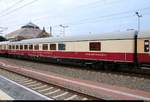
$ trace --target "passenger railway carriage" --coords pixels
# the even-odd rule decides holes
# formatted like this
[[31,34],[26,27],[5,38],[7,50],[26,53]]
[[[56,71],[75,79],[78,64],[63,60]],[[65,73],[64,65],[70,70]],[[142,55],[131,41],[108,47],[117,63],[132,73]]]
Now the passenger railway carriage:
[[8,42],[1,42],[0,45],[0,54],[3,56],[20,58],[31,59],[49,62],[59,63],[74,64],[85,65],[93,67],[99,67],[105,65],[123,65],[121,64],[131,65],[150,64],[150,48],[149,44],[150,38],[150,31],[146,31],[140,32],[137,37],[136,35],[136,31],[131,31],[127,32],[123,32],[106,34],[90,35],[83,36],[65,37],[59,37],[43,38],[31,39],[14,42],[6,41]]

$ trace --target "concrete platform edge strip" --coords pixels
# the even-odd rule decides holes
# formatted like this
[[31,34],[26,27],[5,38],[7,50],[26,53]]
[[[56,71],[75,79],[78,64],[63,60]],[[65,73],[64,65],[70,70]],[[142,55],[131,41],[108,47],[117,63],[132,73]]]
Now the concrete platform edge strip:
[[0,77],[8,81],[21,87],[37,95],[46,99],[47,100],[54,100],[54,99],[47,97],[35,91],[28,88],[17,83],[4,77],[0,75]]
[[0,90],[0,100],[15,100],[4,92],[5,91]]

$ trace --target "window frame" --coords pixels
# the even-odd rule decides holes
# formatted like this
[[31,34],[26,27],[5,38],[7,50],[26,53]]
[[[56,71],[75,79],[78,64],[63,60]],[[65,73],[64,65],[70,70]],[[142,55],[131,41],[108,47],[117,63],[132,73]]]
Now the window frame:
[[24,45],[23,47],[23,45],[18,45],[20,46],[20,50],[23,50]]
[[16,46],[16,50],[19,50],[19,45],[14,45]]
[[[89,51],[101,51],[101,44],[102,46],[101,42],[89,42]],[[94,43],[95,45],[96,47],[94,47]],[[96,48],[97,46],[98,48]],[[96,44],[97,44],[98,45],[96,45]],[[98,47],[98,46],[99,46],[100,47]]]
[[29,46],[28,45],[24,45],[24,50],[28,50],[29,48]]
[[10,44],[8,48],[9,48],[10,51],[12,48],[12,46]]
[[[66,49],[66,44],[62,43],[58,43],[58,50],[61,51],[65,51]],[[62,45],[64,46],[61,46]]]
[[[42,50],[44,51],[48,51],[49,49],[48,48],[48,44],[46,44],[42,44]],[[45,45],[46,45],[46,49],[45,46]]]
[[33,50],[33,44],[29,44],[29,45],[28,49],[31,50]]
[[15,45],[12,45],[12,49],[15,50]]
[[34,50],[38,50],[36,51],[40,50],[40,45],[39,44],[35,44],[34,46]]
[[[56,51],[57,49],[57,44],[56,44],[52,43],[54,44],[49,44],[49,49],[52,51]],[[53,45],[54,45],[54,46],[53,47]]]

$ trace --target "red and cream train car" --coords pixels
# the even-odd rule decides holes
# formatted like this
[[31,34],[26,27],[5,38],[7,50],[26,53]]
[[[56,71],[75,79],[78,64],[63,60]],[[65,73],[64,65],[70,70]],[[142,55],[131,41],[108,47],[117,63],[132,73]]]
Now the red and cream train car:
[[86,65],[90,65],[99,66],[105,63],[113,64],[122,63],[130,64],[134,64],[135,62],[139,64],[150,64],[150,31],[144,31],[139,33],[137,37],[134,35],[136,35],[136,31],[130,31],[126,32],[121,32],[104,34],[79,36],[67,37],[57,37],[43,38],[31,39],[14,42],[8,42],[10,41],[0,43],[0,54],[9,56],[22,57],[27,59],[29,58],[31,59],[42,60],[50,62],[73,63],[80,63]]

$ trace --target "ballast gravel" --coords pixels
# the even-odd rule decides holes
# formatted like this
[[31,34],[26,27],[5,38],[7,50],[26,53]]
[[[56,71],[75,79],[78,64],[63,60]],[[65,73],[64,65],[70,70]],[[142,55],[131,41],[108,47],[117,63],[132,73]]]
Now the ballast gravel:
[[96,82],[119,86],[124,87],[135,89],[138,89],[150,92],[150,79],[148,78],[131,76],[118,74],[113,73],[109,72],[110,73],[96,70],[90,70],[82,68],[70,67],[66,67],[59,65],[49,64],[34,62],[22,60],[14,59],[4,58],[0,58],[6,60],[10,63],[27,67],[29,67],[40,70],[53,72],[54,73],[75,78],[83,79],[84,80],[88,80]]

